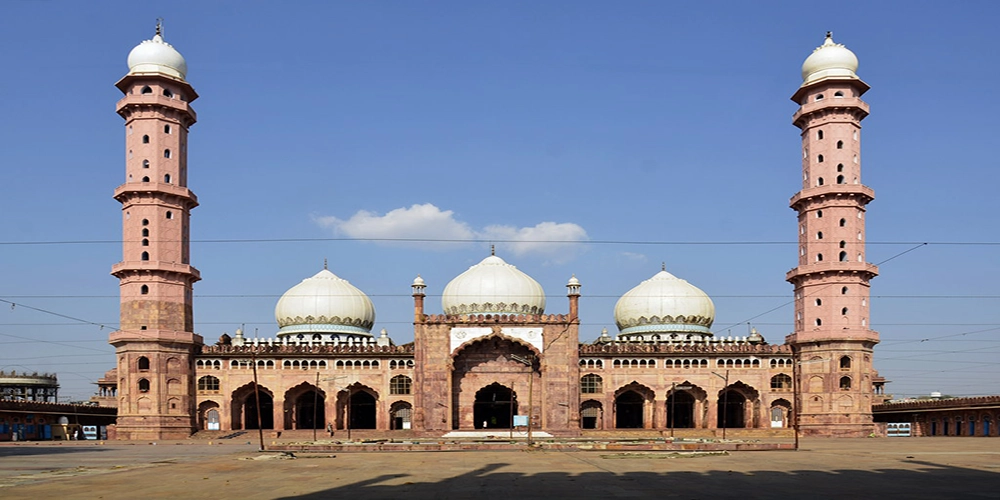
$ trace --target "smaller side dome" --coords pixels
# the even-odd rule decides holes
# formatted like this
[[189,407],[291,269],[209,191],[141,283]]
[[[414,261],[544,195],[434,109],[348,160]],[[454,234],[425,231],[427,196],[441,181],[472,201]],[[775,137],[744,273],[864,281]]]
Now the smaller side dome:
[[813,52],[804,62],[802,66],[802,77],[805,84],[829,77],[859,78],[856,73],[859,63],[856,55],[842,44],[835,43],[832,38],[832,32],[828,32],[823,44],[817,48]]
[[545,296],[542,286],[529,276],[495,255],[491,255],[458,276],[447,284],[442,294],[442,306],[445,314],[544,314]]
[[130,74],[136,74],[157,73],[184,80],[187,72],[186,62],[181,54],[163,39],[161,27],[158,23],[156,33],[152,39],[143,41],[130,52],[127,59]]
[[365,336],[369,336],[375,320],[375,308],[370,298],[357,288],[328,270],[325,269],[291,288],[279,299],[275,309],[275,316],[279,326],[278,336],[305,333],[336,333]]
[[622,296],[617,303],[614,310],[615,320],[621,335],[648,335],[668,333],[693,334],[700,334],[699,337],[712,335],[710,329],[714,320],[715,310],[713,302],[702,290],[663,270],[651,278],[642,282]]

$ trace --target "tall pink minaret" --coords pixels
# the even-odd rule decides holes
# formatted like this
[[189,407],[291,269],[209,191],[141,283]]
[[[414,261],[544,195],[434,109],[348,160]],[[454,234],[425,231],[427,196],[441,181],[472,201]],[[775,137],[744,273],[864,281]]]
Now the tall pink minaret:
[[798,354],[799,421],[803,434],[867,436],[872,430],[872,349],[879,340],[878,333],[870,329],[869,308],[870,280],[877,275],[877,267],[867,262],[865,252],[865,214],[867,204],[874,199],[874,191],[861,183],[860,141],[862,120],[869,114],[869,106],[860,98],[870,87],[855,74],[858,64],[856,56],[827,33],[824,43],[807,58],[802,67],[803,83],[791,99],[800,105],[792,121],[802,132],[802,189],[791,199],[790,207],[798,212],[799,255],[798,266],[787,273],[786,279],[795,286],[795,329],[786,340]]
[[110,335],[110,343],[116,347],[119,380],[118,437],[122,439],[164,439],[185,438],[195,430],[192,356],[202,343],[202,338],[193,332],[192,284],[200,279],[199,271],[190,265],[189,240],[189,211],[197,205],[197,198],[187,187],[187,141],[189,127],[195,123],[196,115],[190,104],[198,95],[185,80],[187,68],[183,57],[163,39],[161,27],[158,23],[155,36],[135,47],[128,56],[129,73],[115,84],[125,95],[117,104],[117,112],[125,119],[126,145],[125,182],[115,190],[114,197],[122,204],[123,228],[123,258],[112,269],[112,275],[119,278],[121,303],[120,329]]

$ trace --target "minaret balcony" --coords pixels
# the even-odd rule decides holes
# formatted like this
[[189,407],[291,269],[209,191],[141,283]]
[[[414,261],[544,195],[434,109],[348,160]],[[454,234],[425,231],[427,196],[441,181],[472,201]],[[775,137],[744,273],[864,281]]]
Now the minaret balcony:
[[867,186],[860,184],[828,184],[830,185],[817,186],[803,189],[794,195],[790,200],[789,204],[792,209],[801,210],[807,202],[821,202],[837,198],[854,197],[859,198],[858,202],[863,206],[866,205],[875,198],[873,189]]
[[119,202],[124,203],[133,195],[165,195],[174,197],[188,201],[187,208],[193,208],[198,206],[198,202],[197,197],[189,188],[167,183],[159,182],[130,182],[116,187],[114,194],[114,198]]
[[850,108],[859,110],[862,114],[858,119],[862,119],[870,113],[870,108],[868,104],[860,98],[840,97],[829,97],[819,101],[815,101],[804,104],[799,109],[793,116],[793,124],[799,126],[802,118],[820,110],[825,110]]
[[866,275],[866,279],[871,279],[878,275],[878,267],[873,264],[865,262],[843,262],[836,261],[832,262],[818,262],[800,266],[792,269],[786,273],[786,281],[792,282],[799,278],[813,275],[836,274],[853,274],[858,273]]
[[198,281],[201,279],[199,270],[188,264],[183,264],[174,262],[156,261],[128,261],[117,263],[113,265],[111,274],[119,279],[123,279],[130,274],[140,272],[164,272],[184,275],[193,277],[192,281]]

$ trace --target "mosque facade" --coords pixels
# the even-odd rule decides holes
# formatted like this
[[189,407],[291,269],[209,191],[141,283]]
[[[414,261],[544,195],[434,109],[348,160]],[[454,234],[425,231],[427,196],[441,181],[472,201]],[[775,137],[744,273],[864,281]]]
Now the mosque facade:
[[579,299],[583,286],[574,276],[566,284],[566,303],[554,314],[539,282],[492,254],[445,285],[440,306],[425,304],[427,284],[418,276],[412,283],[414,342],[397,346],[384,331],[374,334],[375,308],[369,296],[325,267],[289,290],[276,303],[277,334],[271,339],[245,338],[241,332],[207,343],[194,329],[192,289],[200,277],[189,252],[190,213],[199,203],[187,184],[187,135],[197,119],[191,104],[199,96],[186,80],[187,62],[158,32],[128,54],[129,72],[115,85],[124,93],[116,108],[125,123],[127,157],[124,182],[113,195],[122,204],[123,258],[111,271],[120,280],[121,328],[110,335],[118,363],[102,380],[102,396],[118,406],[118,439],[177,439],[201,430],[235,431],[248,429],[358,431],[427,436],[532,429],[539,436],[579,436],[591,431],[687,429],[711,434],[721,429],[766,430],[799,424],[804,435],[863,436],[873,432],[872,408],[884,383],[872,366],[872,351],[879,337],[868,325],[869,282],[878,269],[865,261],[864,215],[874,191],[860,183],[860,124],[869,107],[860,97],[869,88],[855,73],[858,63],[853,53],[828,37],[803,64],[803,83],[791,98],[800,106],[792,121],[801,130],[803,186],[789,204],[798,214],[800,258],[786,278],[795,288],[795,329],[781,344],[770,344],[756,331],[742,338],[713,335],[714,303],[703,291],[663,269],[621,296],[614,309],[618,333],[603,332],[595,343],[580,343]]

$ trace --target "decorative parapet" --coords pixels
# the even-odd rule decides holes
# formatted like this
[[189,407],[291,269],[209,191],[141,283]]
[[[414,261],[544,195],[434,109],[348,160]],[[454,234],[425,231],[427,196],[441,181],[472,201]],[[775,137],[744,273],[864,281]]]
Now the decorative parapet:
[[374,357],[388,355],[413,355],[414,347],[412,343],[396,346],[378,346],[374,342],[363,344],[339,344],[335,345],[329,344],[314,343],[310,341],[300,342],[248,343],[241,346],[229,345],[220,345],[202,346],[199,355],[274,355],[278,354],[297,355],[315,355],[319,354],[336,355],[367,356]]
[[872,408],[874,413],[891,413],[904,410],[933,410],[956,409],[967,409],[1000,408],[1000,395],[992,395],[990,396],[969,397],[940,399],[930,399],[892,402],[874,405]]
[[687,344],[665,342],[661,343],[645,342],[611,342],[600,344],[580,344],[579,355],[597,355],[636,354],[641,353],[650,354],[661,353],[665,354],[680,353],[733,353],[756,354],[775,354],[788,355],[792,353],[790,346],[784,344],[778,345],[742,343],[714,342],[703,342]]
[[426,324],[469,325],[502,323],[513,324],[565,324],[573,322],[569,315],[555,314],[550,315],[542,314],[474,314],[470,315],[458,314],[442,314],[438,315],[424,315],[419,322]]

